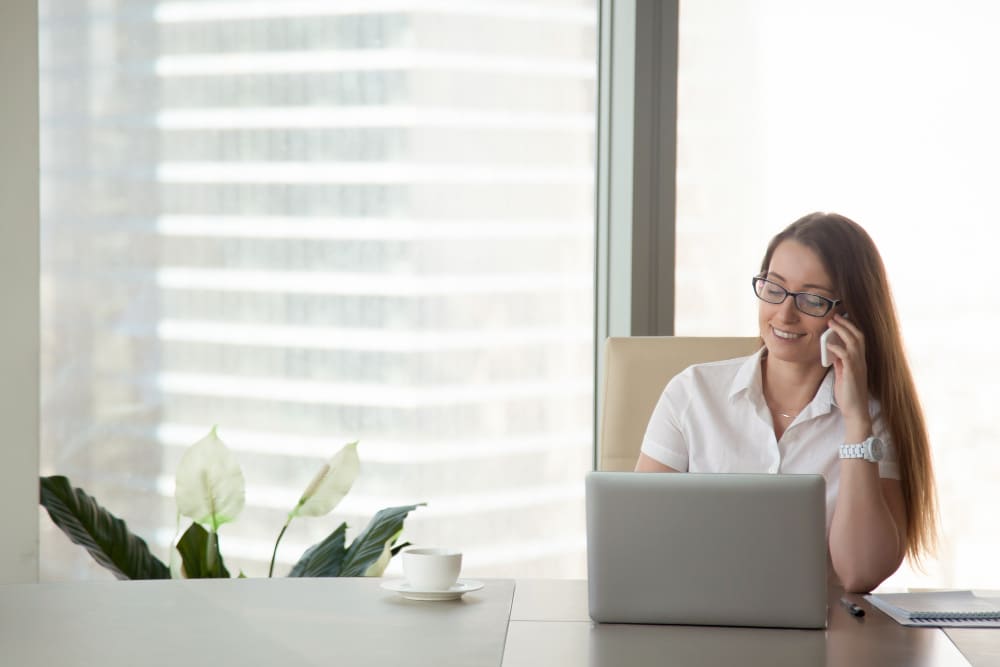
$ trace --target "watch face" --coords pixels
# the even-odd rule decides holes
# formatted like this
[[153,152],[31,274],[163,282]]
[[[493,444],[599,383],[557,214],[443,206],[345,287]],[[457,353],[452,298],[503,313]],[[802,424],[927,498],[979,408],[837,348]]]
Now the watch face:
[[884,452],[884,446],[882,442],[879,438],[873,438],[870,443],[870,453],[872,461],[879,461],[883,458]]

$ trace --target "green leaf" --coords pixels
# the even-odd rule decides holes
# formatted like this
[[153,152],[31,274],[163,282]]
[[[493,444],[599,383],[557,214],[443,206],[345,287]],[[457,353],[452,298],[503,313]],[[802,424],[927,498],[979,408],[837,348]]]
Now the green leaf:
[[189,447],[182,457],[177,469],[175,496],[179,513],[211,528],[211,532],[216,532],[220,526],[235,519],[243,509],[245,502],[245,484],[243,474],[235,455],[224,445],[213,427],[210,433]]
[[177,549],[181,555],[183,563],[183,572],[186,578],[229,578],[230,574],[225,567],[219,548],[217,533],[207,531],[198,523],[192,523],[178,542]]
[[151,553],[145,541],[129,531],[126,523],[109,512],[81,489],[72,487],[68,479],[62,476],[40,477],[40,503],[47,511],[53,522],[75,543],[84,547],[97,562],[109,570],[119,579],[170,579],[170,569]]
[[340,575],[341,567],[346,551],[345,547],[346,523],[341,523],[327,538],[308,549],[288,574],[289,577],[335,577]]
[[309,516],[313,517],[327,515],[343,499],[350,490],[360,471],[360,464],[357,452],[357,441],[343,446],[320,470],[307,487],[295,507],[289,514],[289,521],[296,516]]
[[416,505],[409,505],[382,509],[374,516],[366,527],[354,540],[348,548],[344,558],[339,576],[349,577],[364,576],[366,571],[378,560],[384,549],[385,544],[402,530],[405,519],[408,513],[424,503]]

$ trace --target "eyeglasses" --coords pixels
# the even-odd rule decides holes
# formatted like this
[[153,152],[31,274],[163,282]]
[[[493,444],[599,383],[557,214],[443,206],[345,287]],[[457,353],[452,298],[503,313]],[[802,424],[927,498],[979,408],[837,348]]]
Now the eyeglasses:
[[760,299],[768,303],[775,304],[782,304],[788,296],[794,297],[794,304],[797,310],[809,316],[820,317],[827,315],[832,308],[842,301],[807,292],[791,292],[780,285],[761,276],[755,276],[752,280],[755,294]]

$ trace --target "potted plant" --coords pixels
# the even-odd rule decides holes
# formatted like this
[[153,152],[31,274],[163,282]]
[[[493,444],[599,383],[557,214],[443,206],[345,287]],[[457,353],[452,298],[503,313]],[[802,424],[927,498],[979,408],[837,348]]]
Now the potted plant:
[[[191,518],[191,523],[177,542],[171,545],[169,565],[155,556],[143,539],[130,532],[125,522],[108,511],[82,489],[73,487],[65,476],[40,477],[40,502],[56,525],[75,543],[85,548],[95,560],[119,579],[225,578],[232,576],[225,565],[219,546],[218,527],[237,519],[245,504],[245,485],[242,471],[234,454],[223,444],[214,426],[207,435],[186,450],[177,468],[175,496],[179,516]],[[323,540],[305,551],[287,575],[293,577],[380,576],[393,556],[410,543],[397,544],[407,514],[423,503],[381,509],[350,544],[346,544],[347,523],[343,522]],[[278,546],[292,520],[298,517],[315,517],[327,515],[346,496],[361,470],[355,441],[344,446],[320,469],[289,513],[277,537],[267,576],[272,577]]]

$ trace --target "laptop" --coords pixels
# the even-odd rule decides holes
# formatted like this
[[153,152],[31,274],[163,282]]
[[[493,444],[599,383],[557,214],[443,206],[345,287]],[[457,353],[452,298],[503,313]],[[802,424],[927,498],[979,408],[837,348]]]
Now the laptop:
[[586,505],[589,609],[592,620],[604,623],[681,624],[801,628],[825,628],[827,621],[827,551],[825,521],[825,479],[818,475],[590,472],[586,478]]

